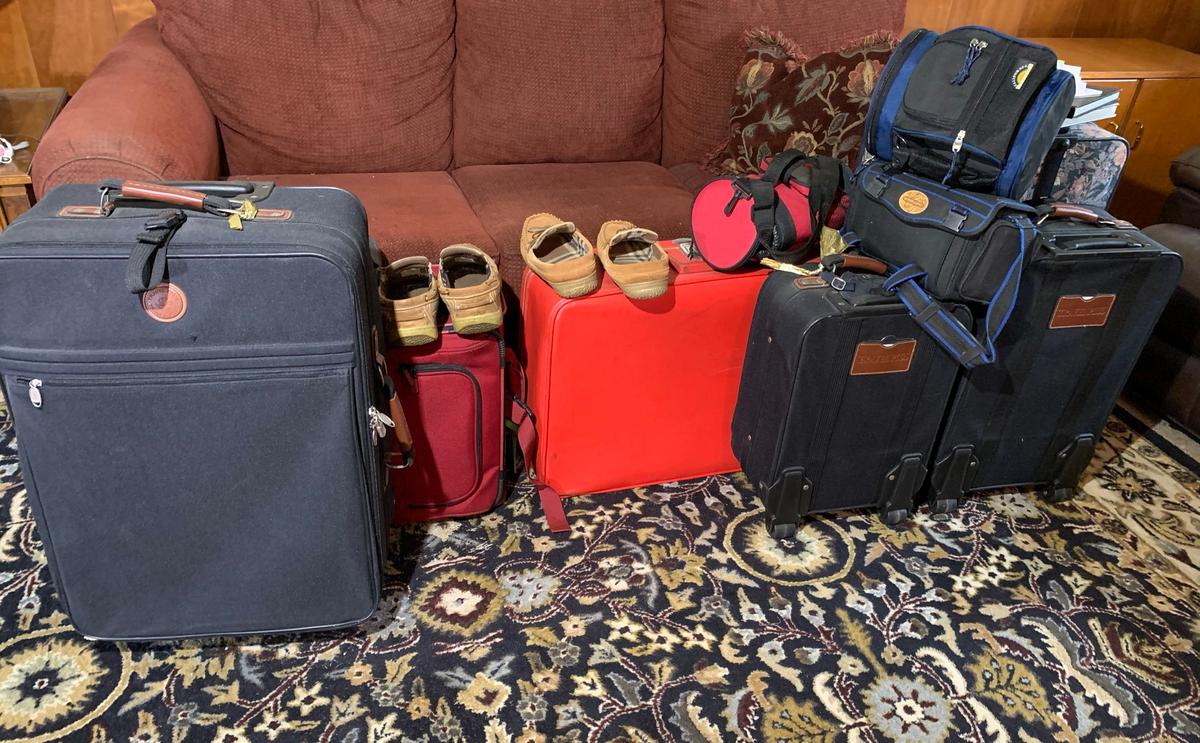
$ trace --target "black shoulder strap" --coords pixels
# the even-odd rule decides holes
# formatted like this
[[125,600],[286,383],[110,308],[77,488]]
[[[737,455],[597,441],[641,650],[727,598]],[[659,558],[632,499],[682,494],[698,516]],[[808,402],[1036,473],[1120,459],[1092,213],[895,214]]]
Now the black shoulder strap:
[[900,297],[915,321],[928,332],[963,366],[968,369],[983,364],[992,364],[996,358],[995,342],[1015,307],[1020,285],[1020,278],[1028,251],[1035,247],[1036,229],[1027,217],[1009,217],[1020,231],[1020,246],[1004,278],[988,306],[980,330],[980,337],[974,336],[920,285],[919,280],[926,274],[918,265],[910,264],[900,268],[885,281],[883,289]]
[[[799,248],[771,255],[777,259],[784,260],[797,254],[806,254],[820,244],[821,231],[851,182],[849,168],[842,160],[826,156],[796,157],[790,155],[799,151],[790,150],[785,164],[776,175],[782,183],[799,182],[808,187],[809,218],[811,226],[811,233],[808,241]],[[802,167],[806,172],[803,178],[797,172]],[[771,165],[777,165],[774,159]]]
[[768,166],[762,173],[762,180],[775,184],[783,183],[797,165],[808,159],[807,155],[798,149],[788,149],[773,156]]

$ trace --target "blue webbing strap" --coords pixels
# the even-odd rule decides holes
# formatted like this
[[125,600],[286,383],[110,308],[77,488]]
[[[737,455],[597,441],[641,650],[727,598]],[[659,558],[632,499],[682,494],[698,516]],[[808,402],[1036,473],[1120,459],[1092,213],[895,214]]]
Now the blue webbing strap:
[[988,306],[980,338],[971,335],[949,311],[926,292],[917,280],[927,274],[917,264],[909,264],[900,268],[887,278],[883,286],[884,290],[899,296],[913,318],[926,331],[962,365],[967,369],[996,361],[995,341],[1009,320],[1016,303],[1025,256],[1034,226],[1027,217],[1008,217],[1020,230],[1020,248]]

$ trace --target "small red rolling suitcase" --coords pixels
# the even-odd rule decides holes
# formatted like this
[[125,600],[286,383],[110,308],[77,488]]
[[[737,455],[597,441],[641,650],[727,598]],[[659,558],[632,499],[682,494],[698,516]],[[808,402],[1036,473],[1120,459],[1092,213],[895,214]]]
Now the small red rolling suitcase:
[[448,325],[435,342],[415,347],[393,347],[386,355],[390,375],[411,432],[413,443],[411,463],[390,461],[392,487],[395,494],[392,523],[399,523],[468,516],[487,512],[503,500],[504,491],[505,427],[510,405],[506,372],[508,351],[500,334],[457,335]]
[[698,257],[690,258],[677,243],[662,242],[672,266],[667,293],[657,299],[632,301],[605,276],[597,291],[577,299],[564,299],[537,276],[527,272],[522,286],[523,340],[531,410],[538,436],[531,476],[541,487],[550,527],[566,529],[555,493],[564,496],[609,491],[739,470],[728,437],[755,299],[768,270],[718,273]]

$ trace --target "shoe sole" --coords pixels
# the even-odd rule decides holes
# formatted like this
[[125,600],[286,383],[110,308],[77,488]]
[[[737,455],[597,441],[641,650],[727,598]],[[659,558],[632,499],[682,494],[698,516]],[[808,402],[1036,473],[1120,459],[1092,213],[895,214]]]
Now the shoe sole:
[[390,335],[392,340],[403,346],[416,346],[423,345],[434,342],[438,336],[436,328],[430,327],[417,330],[407,330],[395,329]]
[[455,318],[451,312],[451,318],[456,333],[467,335],[484,333],[497,330],[503,322],[503,315],[500,310],[484,314],[469,316],[465,318]]
[[540,278],[548,284],[563,298],[573,298],[585,295],[596,290],[600,282],[599,271],[581,278],[563,281],[551,281],[538,274]]
[[632,299],[639,300],[651,299],[659,297],[666,293],[668,286],[666,279],[656,280],[651,282],[629,283],[623,283],[615,280],[613,281],[621,291],[627,296]]

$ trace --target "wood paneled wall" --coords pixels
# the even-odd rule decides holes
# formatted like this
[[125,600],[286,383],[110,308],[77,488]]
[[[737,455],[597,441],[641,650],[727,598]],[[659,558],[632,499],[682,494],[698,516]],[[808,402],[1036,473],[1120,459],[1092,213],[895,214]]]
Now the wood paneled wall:
[[0,87],[64,87],[73,93],[117,39],[130,27],[155,12],[151,0],[0,0]]
[[1200,53],[1200,0],[907,0],[906,28],[925,27],[941,30],[960,25],[974,24],[991,26],[1005,32],[1028,37],[1074,36],[1079,37],[1143,37]]
[[[109,48],[128,28],[154,12],[151,0],[0,0],[0,87],[60,86],[74,92]],[[942,29],[969,23],[987,25],[1022,36],[1142,36],[1200,53],[1200,0],[908,0],[906,23],[909,28],[920,26]]]

